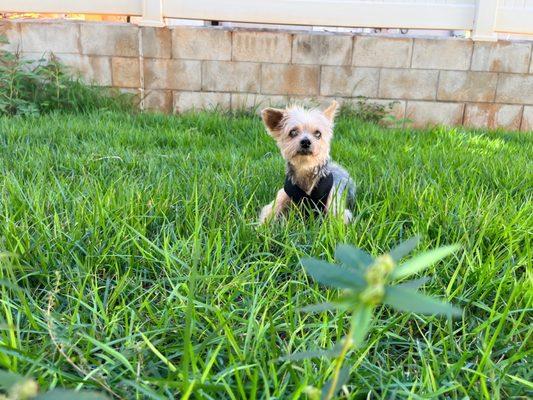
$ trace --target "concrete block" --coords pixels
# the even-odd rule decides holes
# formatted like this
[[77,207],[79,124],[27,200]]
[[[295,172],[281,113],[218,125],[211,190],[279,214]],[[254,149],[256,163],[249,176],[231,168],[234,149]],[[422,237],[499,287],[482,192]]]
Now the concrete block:
[[138,88],[141,86],[140,81],[139,58],[112,57],[112,78],[113,86],[125,88]]
[[352,67],[345,67],[323,66],[321,73],[321,79],[320,94],[324,96],[337,96],[354,97],[358,96],[373,97],[377,97],[379,78],[379,69],[374,68]]
[[436,102],[414,101],[408,101],[406,108],[406,117],[412,121],[414,127],[422,127],[438,125],[454,126],[462,124],[463,110],[464,104],[460,103],[446,103]]
[[179,113],[185,112],[191,110],[197,110],[212,109],[218,107],[225,109],[230,109],[231,101],[230,93],[210,92],[181,92],[175,91],[173,94],[173,98],[174,112]]
[[262,69],[262,86],[261,90],[263,94],[290,95],[309,95],[316,96],[319,92],[319,66],[301,65],[273,64],[263,64]]
[[97,23],[81,23],[80,26],[81,37],[80,35],[81,49],[83,54],[92,55],[102,55],[122,57],[135,57],[139,56],[139,48],[138,27],[130,24],[111,24],[99,22]]
[[474,47],[471,70],[476,71],[489,71],[500,72],[523,73],[527,73],[529,69],[531,50],[531,43],[500,41],[495,43],[487,42],[478,42],[474,43]]
[[93,84],[100,86],[112,86],[112,77],[111,60],[109,57],[93,56],[88,56],[76,54],[57,54],[56,56],[60,62],[66,66],[74,75],[78,74],[86,83]]
[[220,28],[212,27],[207,28],[201,27],[189,27],[181,26],[171,28],[172,36],[172,57],[179,59],[214,60],[231,60],[231,31]]
[[171,113],[173,108],[172,99],[172,91],[168,90],[150,90],[145,93],[144,104],[145,110],[152,111],[162,112],[167,113]]
[[489,102],[494,101],[498,77],[496,73],[486,72],[456,71],[440,71],[439,85],[437,95],[437,100],[456,101]]
[[258,63],[240,62],[224,61],[204,61],[202,75],[202,91],[209,91],[248,92],[258,92],[260,88],[261,70],[261,65]]
[[507,130],[519,130],[522,113],[522,106],[518,105],[492,104],[483,103],[483,104],[468,103],[466,106],[463,125],[471,127],[490,128],[503,128]]
[[353,41],[352,36],[340,35],[314,34],[295,34],[293,39],[292,58],[292,62],[298,64],[344,65],[348,65],[351,63],[352,51],[352,45]]
[[188,90],[201,90],[201,61],[189,60],[155,59],[144,59],[144,80],[146,89],[165,89]]
[[142,49],[143,57],[148,58],[170,58],[172,50],[172,41],[170,29],[166,28],[145,27],[141,27],[142,39]]
[[22,51],[21,46],[21,39],[19,29],[19,24],[5,20],[0,20],[0,36],[4,36],[7,43],[0,43],[0,50],[16,53]]
[[69,22],[43,22],[37,20],[30,22],[20,22],[21,43],[22,51],[27,52],[38,52],[43,53],[48,52],[52,52],[56,54],[63,53],[80,53],[79,46],[80,30],[79,23]]
[[500,74],[496,96],[496,102],[518,104],[533,104],[533,75],[529,74],[528,75],[508,74]]
[[533,106],[525,106],[523,112],[521,127],[520,129],[521,131],[533,133]]
[[472,52],[473,42],[469,40],[446,38],[448,39],[423,39],[415,38],[414,43],[412,65],[413,68],[456,70],[469,70]]
[[267,62],[272,63],[289,63],[291,59],[291,34],[283,32],[251,31],[234,31],[233,37],[232,59],[237,61]]
[[378,67],[401,68],[409,68],[411,61],[412,50],[413,44],[413,39],[409,38],[399,38],[376,36],[357,36],[355,39],[352,64],[356,66]]
[[379,93],[379,98],[406,99],[412,99],[431,100],[435,99],[437,87],[438,75],[439,71],[429,70],[388,69],[382,69],[380,78]]
[[289,99],[287,96],[265,95],[250,93],[231,93],[231,110],[246,110],[255,109],[259,113],[263,108],[270,107],[274,107],[283,108],[289,103]]

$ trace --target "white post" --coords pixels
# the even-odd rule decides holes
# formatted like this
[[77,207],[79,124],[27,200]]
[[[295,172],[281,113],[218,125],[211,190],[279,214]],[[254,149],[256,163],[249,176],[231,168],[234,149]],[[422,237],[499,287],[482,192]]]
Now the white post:
[[497,34],[494,29],[498,10],[498,0],[476,0],[476,13],[474,23],[474,28],[472,34],[472,39],[475,41],[497,41]]
[[142,18],[139,23],[139,25],[144,26],[161,27],[165,26],[163,19],[163,0],[143,0],[143,13]]

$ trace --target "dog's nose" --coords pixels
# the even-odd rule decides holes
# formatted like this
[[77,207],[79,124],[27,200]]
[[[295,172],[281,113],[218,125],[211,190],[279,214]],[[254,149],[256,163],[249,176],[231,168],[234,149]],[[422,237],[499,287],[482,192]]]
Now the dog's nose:
[[302,148],[307,149],[311,146],[311,141],[307,138],[305,138],[301,140],[300,144]]

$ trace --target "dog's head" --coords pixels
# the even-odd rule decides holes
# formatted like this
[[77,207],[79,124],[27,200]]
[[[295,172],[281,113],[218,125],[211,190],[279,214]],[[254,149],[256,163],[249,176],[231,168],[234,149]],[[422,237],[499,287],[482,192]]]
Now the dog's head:
[[275,139],[284,159],[297,168],[310,168],[322,164],[329,158],[330,144],[333,134],[334,119],[338,105],[335,100],[323,111],[314,108],[309,110],[296,106],[292,106],[285,109],[267,108],[261,111],[262,119],[270,135]]

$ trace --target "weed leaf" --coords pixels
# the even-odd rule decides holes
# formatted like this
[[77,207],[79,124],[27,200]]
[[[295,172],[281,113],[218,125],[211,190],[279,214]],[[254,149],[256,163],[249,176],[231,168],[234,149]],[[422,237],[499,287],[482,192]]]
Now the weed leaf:
[[336,247],[335,254],[336,259],[347,267],[355,268],[363,272],[373,262],[373,258],[369,254],[362,250],[353,246],[346,244],[341,244]]
[[427,268],[447,256],[453,253],[459,249],[459,245],[450,245],[428,251],[416,256],[397,267],[391,274],[391,279],[399,279],[419,272]]
[[342,303],[330,302],[323,302],[302,307],[299,311],[301,312],[312,313],[319,313],[321,312],[341,309],[346,309],[347,305]]
[[395,262],[399,262],[402,258],[406,256],[415,249],[418,245],[420,241],[420,237],[418,235],[404,241],[392,249],[389,254]]
[[14,385],[25,380],[26,380],[26,378],[20,375],[11,372],[5,371],[0,370],[0,389],[7,391],[8,390]]
[[359,289],[365,286],[365,281],[363,275],[358,271],[352,268],[348,268],[338,265],[331,264],[327,262],[310,258],[302,260],[302,264],[307,273],[313,277],[318,282],[331,287],[343,289]]
[[319,349],[300,352],[293,353],[285,356],[280,357],[276,360],[281,361],[295,361],[313,358],[319,358],[323,357],[330,358],[337,357],[340,353],[342,347],[342,343],[337,343],[332,348],[328,349]]
[[81,392],[76,391],[59,389],[56,389],[39,395],[33,399],[36,400],[74,400],[72,399],[81,400],[107,400],[110,398],[100,393],[94,392],[85,392],[81,391]]
[[396,287],[404,288],[406,289],[417,290],[430,280],[430,278],[428,277],[424,277],[422,278],[416,279],[403,282],[400,284],[394,286]]
[[351,322],[353,327],[353,331],[352,338],[354,347],[356,348],[360,347],[363,343],[366,336],[369,330],[372,319],[372,307],[365,305],[360,305],[357,310],[354,311]]
[[444,303],[411,289],[397,286],[386,287],[385,296],[383,302],[388,305],[400,311],[417,313],[431,315],[439,314],[449,316],[460,316],[462,311],[448,303]]

